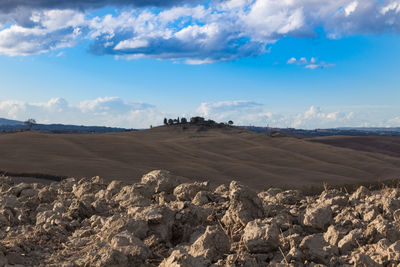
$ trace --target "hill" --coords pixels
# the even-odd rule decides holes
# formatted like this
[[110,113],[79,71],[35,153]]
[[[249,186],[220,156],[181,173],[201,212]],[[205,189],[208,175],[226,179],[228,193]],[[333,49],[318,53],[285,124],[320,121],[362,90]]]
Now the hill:
[[24,125],[24,123],[22,121],[12,120],[1,118],[0,119],[0,126],[6,126],[4,125],[13,126],[20,125]]
[[[129,129],[113,127],[97,126],[70,125],[62,124],[37,124],[33,126],[34,131],[39,131],[53,133],[99,133],[118,132],[122,132],[131,131],[134,129]],[[15,121],[4,119],[0,119],[0,131],[5,132],[17,132],[29,130],[29,126],[24,124],[23,122]]]
[[321,137],[309,139],[310,141],[339,147],[348,148],[353,150],[364,151],[374,153],[379,153],[387,155],[394,157],[400,157],[400,137],[390,137],[386,136],[382,137],[372,137],[370,136],[361,138],[352,136],[332,136],[330,137]]
[[285,128],[262,127],[252,126],[239,126],[242,128],[261,133],[265,133],[269,135],[273,135],[279,133],[282,135],[294,137],[299,138],[318,137],[325,136],[400,136],[400,128],[386,128],[362,127],[358,128],[358,127],[353,128],[349,127],[344,128],[322,129],[317,129],[309,130],[305,129]]
[[[298,187],[327,183],[336,184],[367,182],[389,179],[398,177],[400,172],[400,158],[395,154],[385,153],[384,148],[376,149],[372,146],[366,151],[349,146],[345,147],[304,139],[288,138],[272,138],[265,135],[234,127],[208,129],[203,127],[191,126],[184,130],[179,126],[165,126],[142,131],[98,134],[55,134],[36,132],[25,132],[0,135],[0,149],[2,153],[0,160],[0,170],[16,173],[42,173],[46,174],[78,177],[99,175],[108,179],[119,179],[135,183],[143,174],[155,169],[166,169],[177,175],[188,177],[194,180],[209,180],[214,183],[225,183],[233,179],[239,180],[251,187],[259,189],[274,185]],[[399,142],[394,137],[392,142]],[[365,137],[357,137],[361,140]]]

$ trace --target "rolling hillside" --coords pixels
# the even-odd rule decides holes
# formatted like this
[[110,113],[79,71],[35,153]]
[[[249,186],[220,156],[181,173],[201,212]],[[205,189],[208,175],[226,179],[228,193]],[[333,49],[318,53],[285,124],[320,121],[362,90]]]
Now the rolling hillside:
[[[215,183],[222,183],[236,179],[256,189],[261,189],[271,185],[286,185],[290,186],[319,185],[323,183],[339,184],[381,180],[399,177],[400,167],[399,146],[394,147],[395,152],[390,152],[393,146],[387,144],[388,154],[384,147],[374,150],[373,144],[367,149],[360,149],[352,145],[341,145],[340,139],[335,139],[336,143],[325,141],[316,142],[317,139],[272,138],[262,134],[236,128],[211,129],[205,131],[193,126],[186,130],[179,127],[157,127],[150,130],[124,133],[90,134],[52,134],[36,132],[26,132],[0,135],[0,170],[22,173],[39,173],[80,177],[98,175],[107,179],[121,179],[127,181],[137,181],[143,174],[155,169],[167,169],[176,174],[196,180],[207,179]],[[394,137],[390,142],[399,142],[399,138]],[[354,137],[361,141],[365,137]]]

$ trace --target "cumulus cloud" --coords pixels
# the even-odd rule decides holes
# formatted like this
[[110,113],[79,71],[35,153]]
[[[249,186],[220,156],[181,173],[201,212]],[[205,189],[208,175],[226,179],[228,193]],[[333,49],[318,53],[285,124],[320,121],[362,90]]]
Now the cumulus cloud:
[[388,120],[387,125],[387,126],[394,127],[400,127],[400,116],[393,118]]
[[80,9],[88,9],[99,8],[112,5],[115,6],[132,6],[136,7],[151,6],[155,6],[162,7],[185,3],[189,2],[193,2],[193,0],[96,0],[92,1],[82,0],[11,0],[13,1],[5,0],[0,0],[0,10],[5,13],[21,7],[39,9],[39,8],[48,9],[63,9],[67,8]]
[[91,20],[91,31],[90,36],[94,39],[90,50],[93,54],[100,55],[105,54],[123,56],[128,59],[134,59],[144,57],[163,59],[183,60],[189,64],[200,64],[231,60],[240,57],[246,57],[258,55],[265,51],[265,43],[259,42],[253,42],[233,28],[238,27],[232,19],[216,12],[215,10],[202,6],[190,7],[177,7],[157,13],[148,10],[123,12],[118,16],[108,16]]
[[12,56],[23,56],[48,52],[57,49],[72,46],[77,38],[81,35],[82,31],[81,30],[85,25],[85,21],[84,14],[82,13],[71,10],[47,10],[49,11],[32,12],[30,19],[32,25],[25,27],[14,24],[7,28],[0,30],[0,53],[6,54]]
[[84,113],[91,113],[95,115],[108,115],[123,114],[131,111],[132,110],[142,110],[154,108],[154,106],[149,104],[143,103],[128,103],[124,102],[121,98],[115,97],[105,97],[103,98],[99,98],[92,100],[87,100],[80,103],[79,106],[80,110]]
[[33,103],[18,101],[6,101],[0,102],[0,117],[4,117],[17,120],[25,120],[28,118],[34,118],[40,123],[58,123],[82,125],[100,125],[133,128],[147,128],[151,124],[156,125],[161,123],[164,115],[153,106],[145,103],[131,103],[124,101],[120,98],[116,97],[105,97],[92,100],[83,101],[77,105],[72,105],[62,98],[53,98],[46,102],[37,103]]
[[199,115],[219,121],[223,121],[234,120],[236,125],[249,125],[279,127],[284,128],[288,127],[309,129],[337,127],[344,126],[361,126],[361,120],[355,116],[355,112],[341,112],[337,111],[331,112],[324,112],[320,107],[313,106],[301,113],[290,114],[278,113],[269,111],[261,104],[250,101],[224,101],[226,102],[206,103],[202,103],[197,110]]
[[212,114],[235,111],[254,110],[260,109],[259,108],[263,105],[252,101],[241,100],[237,100],[239,101],[225,101],[213,103],[209,103],[203,102],[197,110],[202,116],[209,116]]
[[302,113],[296,115],[291,118],[291,127],[296,128],[325,128],[343,126],[348,126],[357,123],[353,120],[354,118],[354,112],[349,112],[347,113],[335,111],[336,112],[325,112],[319,107],[311,106],[308,110]]
[[241,100],[235,101],[224,101],[212,103],[208,103],[204,102],[196,109],[197,115],[202,116],[206,118],[212,119],[219,122],[226,122],[230,120],[234,120],[237,125],[246,125],[255,121],[255,120],[252,116],[261,112],[263,105],[259,103],[253,101]]
[[287,61],[287,64],[292,65],[297,65],[304,66],[304,68],[309,69],[313,69],[328,68],[334,66],[334,64],[330,64],[323,62],[318,62],[316,58],[312,57],[309,61],[307,58],[303,57],[299,58],[301,59],[296,59],[294,56]]
[[81,125],[99,125],[130,128],[147,128],[151,125],[160,125],[165,117],[171,118],[180,117],[202,116],[220,122],[226,122],[232,119],[236,125],[249,125],[279,127],[284,128],[288,127],[308,129],[323,128],[368,126],[387,127],[400,127],[400,116],[391,118],[388,113],[377,113],[373,115],[365,110],[351,111],[332,110],[328,111],[316,106],[312,106],[302,112],[292,113],[278,113],[270,110],[263,104],[248,100],[225,101],[210,103],[202,102],[197,109],[184,114],[174,114],[160,110],[156,107],[147,103],[128,102],[118,97],[101,97],[96,99],[86,100],[74,105],[62,98],[53,98],[48,101],[36,103],[9,100],[0,102],[0,118],[5,118],[25,121],[28,118],[34,118],[40,123],[57,123]]
[[[0,25],[0,53],[11,55],[26,55],[40,53],[73,45],[79,38],[91,40],[90,52],[97,55],[111,55],[132,59],[145,57],[161,59],[181,60],[189,64],[200,64],[231,60],[243,57],[257,56],[267,52],[266,47],[287,36],[307,38],[315,35],[314,28],[323,27],[328,38],[339,38],[344,35],[389,32],[399,33],[400,27],[400,3],[396,0],[366,0],[362,1],[346,0],[331,1],[327,0],[320,1],[310,0],[292,1],[270,0],[224,0],[205,1],[161,0],[71,1],[44,0],[32,1],[23,0],[7,1],[0,1]],[[101,16],[94,17],[85,9],[100,7],[105,5],[130,6]],[[309,69],[330,67],[330,64],[310,62],[305,67]],[[149,8],[148,5],[162,8]]]

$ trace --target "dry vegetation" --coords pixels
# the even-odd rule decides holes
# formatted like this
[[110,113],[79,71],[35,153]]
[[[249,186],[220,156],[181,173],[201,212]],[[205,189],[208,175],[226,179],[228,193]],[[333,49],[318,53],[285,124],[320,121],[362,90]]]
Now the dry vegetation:
[[142,177],[140,183],[127,185],[119,181],[108,183],[97,177],[78,180],[71,178],[48,185],[23,183],[15,184],[7,177],[0,178],[0,267],[7,264],[23,266],[182,266],[216,267],[224,266],[397,266],[400,262],[400,188],[387,188],[371,191],[362,186],[352,193],[326,188],[320,195],[305,197],[299,191],[271,188],[258,194],[234,180],[228,185],[213,187],[207,182],[182,183],[182,178],[174,176],[165,171],[154,171]]

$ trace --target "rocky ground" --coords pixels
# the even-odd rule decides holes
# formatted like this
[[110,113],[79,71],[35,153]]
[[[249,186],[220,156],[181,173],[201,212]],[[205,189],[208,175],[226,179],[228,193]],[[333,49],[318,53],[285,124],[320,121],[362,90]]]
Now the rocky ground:
[[237,266],[400,266],[400,188],[389,188],[371,192],[365,186],[350,194],[336,190],[326,190],[320,195],[312,197],[302,196],[298,190],[284,191],[274,188],[257,193],[234,181],[228,186],[223,185],[212,189],[207,182],[181,183],[179,178],[165,171],[154,171],[142,177],[141,183],[129,185],[116,181],[108,183],[98,178],[76,180],[72,178],[48,185],[23,183],[15,184],[7,177],[0,177],[0,266],[14,265],[27,266]]

